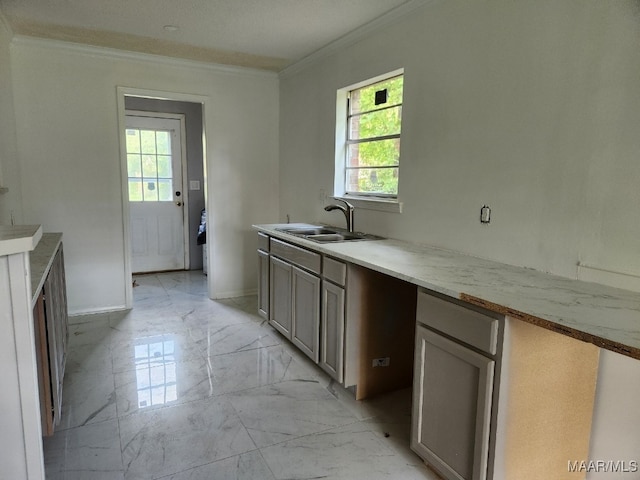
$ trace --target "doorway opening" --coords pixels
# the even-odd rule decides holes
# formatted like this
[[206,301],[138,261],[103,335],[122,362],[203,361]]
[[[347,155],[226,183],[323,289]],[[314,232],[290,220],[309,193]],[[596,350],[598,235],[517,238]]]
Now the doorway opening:
[[188,220],[187,216],[189,196],[182,193],[187,191],[184,184],[186,170],[185,121],[183,114],[156,113],[127,110],[125,136],[126,140],[128,201],[129,201],[132,273],[136,274],[189,269]]
[[133,301],[133,274],[175,270],[207,270],[206,259],[208,245],[198,242],[199,229],[206,202],[206,170],[204,124],[205,98],[193,95],[154,92],[118,87],[118,108],[120,124],[125,260],[125,299],[127,308],[131,308]]

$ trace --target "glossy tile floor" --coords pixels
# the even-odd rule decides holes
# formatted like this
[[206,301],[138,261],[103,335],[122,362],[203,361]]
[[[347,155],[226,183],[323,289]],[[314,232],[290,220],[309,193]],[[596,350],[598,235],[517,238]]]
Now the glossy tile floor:
[[251,296],[213,302],[206,297],[206,278],[200,271],[137,276],[132,311],[71,318],[69,350],[64,389],[62,425],[44,443],[47,479],[177,479],[367,479],[437,479],[409,449],[410,391],[404,390],[364,402],[356,402],[256,314],[256,298]]

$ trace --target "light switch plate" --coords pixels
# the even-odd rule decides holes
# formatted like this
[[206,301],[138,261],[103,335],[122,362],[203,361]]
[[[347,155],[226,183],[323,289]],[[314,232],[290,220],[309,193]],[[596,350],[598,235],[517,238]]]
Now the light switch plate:
[[200,190],[200,181],[196,180],[192,180],[190,181],[189,182],[189,189],[192,190]]

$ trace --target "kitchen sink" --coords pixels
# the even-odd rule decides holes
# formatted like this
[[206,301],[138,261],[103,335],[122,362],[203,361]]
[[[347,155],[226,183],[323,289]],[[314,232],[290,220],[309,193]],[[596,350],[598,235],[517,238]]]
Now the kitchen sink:
[[292,235],[300,237],[320,243],[324,243],[365,240],[379,240],[383,237],[357,232],[348,232],[347,230],[335,227],[317,226],[310,226],[308,227],[287,227],[277,228],[277,230]]

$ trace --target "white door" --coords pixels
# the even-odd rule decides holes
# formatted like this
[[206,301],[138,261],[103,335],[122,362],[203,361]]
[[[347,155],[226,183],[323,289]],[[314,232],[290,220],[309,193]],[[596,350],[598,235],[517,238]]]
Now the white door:
[[149,272],[185,269],[185,235],[183,181],[182,141],[181,136],[183,121],[179,118],[159,118],[128,113],[126,117],[126,139],[132,266],[133,273]]

